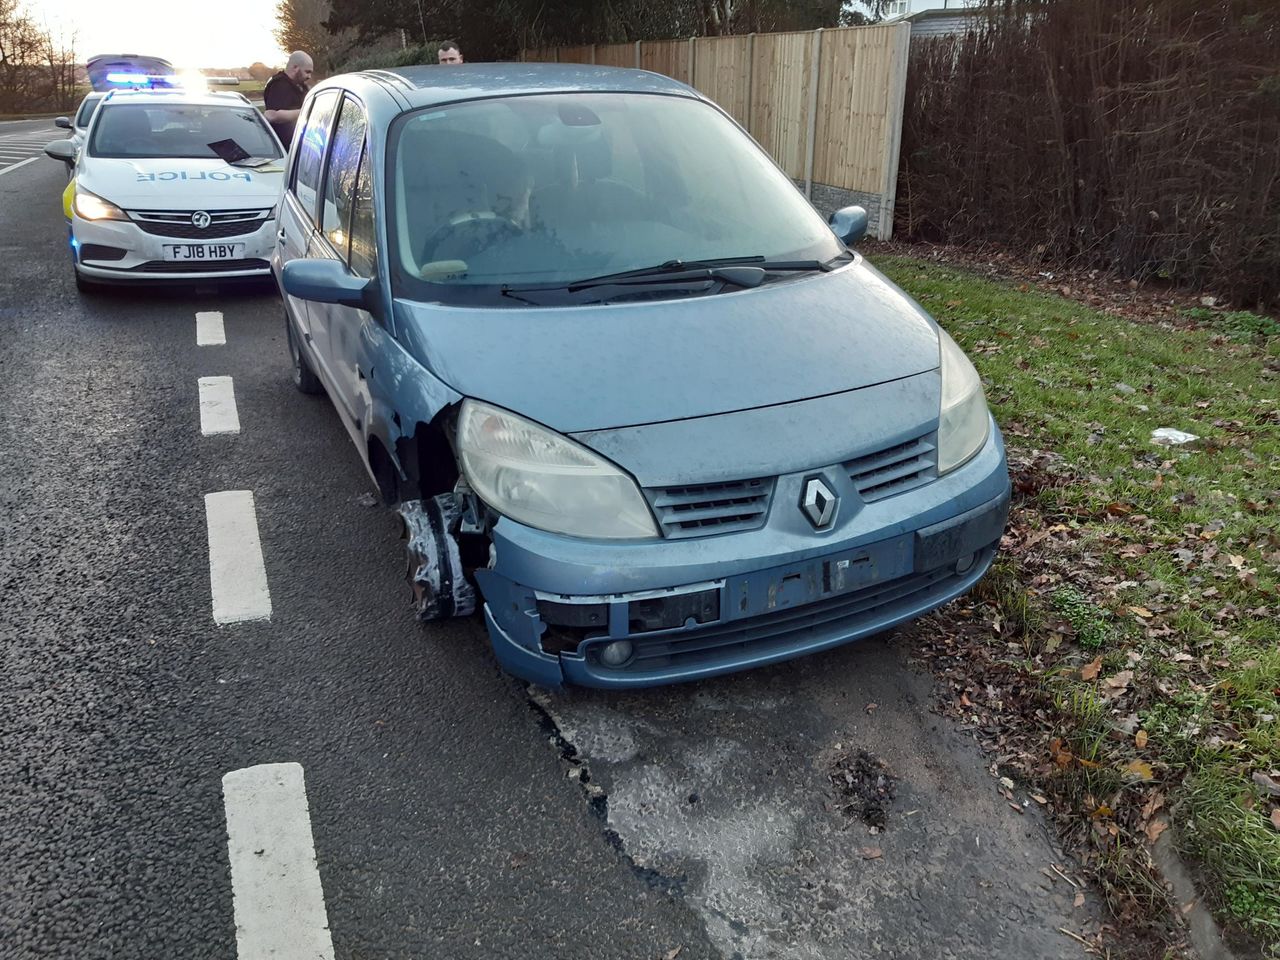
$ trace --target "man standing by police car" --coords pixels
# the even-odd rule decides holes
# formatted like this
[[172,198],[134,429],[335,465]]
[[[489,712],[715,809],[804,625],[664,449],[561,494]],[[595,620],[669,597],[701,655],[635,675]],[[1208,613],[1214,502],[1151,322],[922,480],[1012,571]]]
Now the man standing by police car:
[[284,69],[271,77],[264,89],[264,114],[287,151],[290,146],[301,107],[305,98],[313,70],[313,59],[303,51],[294,51],[289,57]]

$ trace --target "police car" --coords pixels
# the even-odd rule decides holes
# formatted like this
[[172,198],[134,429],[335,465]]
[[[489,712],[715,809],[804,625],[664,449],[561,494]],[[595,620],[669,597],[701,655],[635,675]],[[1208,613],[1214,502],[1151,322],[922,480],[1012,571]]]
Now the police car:
[[[91,119],[64,201],[77,286],[83,291],[103,284],[261,277],[270,276],[269,258],[274,242],[276,206],[281,189],[284,149],[260,113],[240,93],[154,89],[111,91],[105,95]],[[76,160],[70,141],[55,141],[46,146],[46,154],[63,161]]]

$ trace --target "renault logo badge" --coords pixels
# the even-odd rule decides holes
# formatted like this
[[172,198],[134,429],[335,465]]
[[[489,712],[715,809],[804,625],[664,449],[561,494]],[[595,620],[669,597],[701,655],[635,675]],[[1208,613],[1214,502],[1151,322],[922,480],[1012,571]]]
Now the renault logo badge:
[[836,495],[820,477],[812,477],[805,482],[800,507],[816,529],[821,530],[829,526],[834,519],[838,501]]
[[211,217],[209,213],[205,211],[195,211],[191,217],[191,222],[194,227],[202,230],[207,228],[211,222]]

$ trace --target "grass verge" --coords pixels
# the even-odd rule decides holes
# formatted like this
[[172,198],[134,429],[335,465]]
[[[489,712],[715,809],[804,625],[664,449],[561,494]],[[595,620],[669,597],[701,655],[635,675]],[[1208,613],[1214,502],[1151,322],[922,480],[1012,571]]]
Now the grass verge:
[[[1016,495],[1003,553],[992,573],[971,596],[936,616],[947,638],[934,652],[951,681],[954,713],[995,734],[1020,774],[1056,800],[1064,829],[1100,880],[1116,918],[1155,931],[1167,904],[1146,852],[1170,818],[1179,847],[1198,868],[1201,891],[1238,942],[1280,958],[1280,524],[1280,327],[1272,317],[1190,309],[1176,322],[1142,323],[1020,284],[989,281],[961,269],[890,255],[873,262],[934,315],[975,361],[1006,440]],[[1157,446],[1151,432],[1165,426],[1199,437],[1182,446]]]

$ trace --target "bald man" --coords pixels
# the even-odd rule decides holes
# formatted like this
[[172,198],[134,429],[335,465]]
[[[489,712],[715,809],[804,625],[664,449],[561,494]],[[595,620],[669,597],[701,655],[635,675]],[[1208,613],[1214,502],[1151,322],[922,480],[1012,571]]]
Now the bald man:
[[303,51],[294,51],[289,57],[284,70],[273,75],[264,88],[264,116],[278,135],[286,150],[290,147],[296,124],[314,68],[312,58]]

